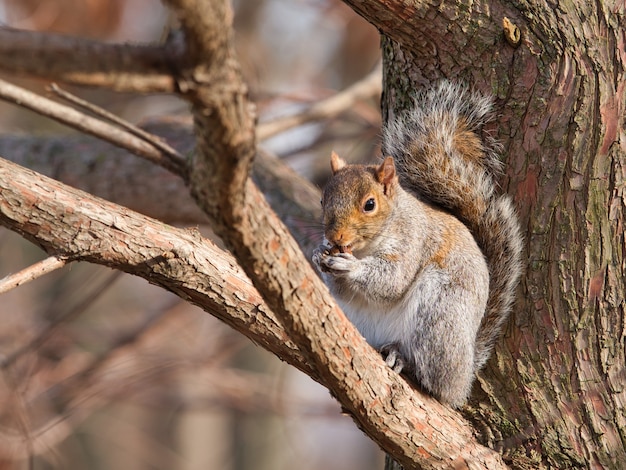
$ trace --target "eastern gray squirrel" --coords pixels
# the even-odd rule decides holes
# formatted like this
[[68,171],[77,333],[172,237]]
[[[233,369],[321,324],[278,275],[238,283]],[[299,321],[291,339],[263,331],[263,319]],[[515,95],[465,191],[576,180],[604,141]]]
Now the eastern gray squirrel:
[[381,351],[388,365],[398,371],[402,370],[436,398],[455,407],[463,405],[469,396],[475,372],[484,365],[509,313],[520,274],[522,239],[516,215],[509,197],[496,194],[494,177],[502,166],[497,154],[498,146],[489,138],[481,138],[479,133],[483,124],[490,119],[492,100],[459,84],[446,81],[416,97],[412,108],[383,129],[382,155],[388,155],[380,165],[348,165],[333,152],[331,159],[332,176],[323,191],[322,204],[326,240],[313,254],[314,263],[345,313],[371,345]]

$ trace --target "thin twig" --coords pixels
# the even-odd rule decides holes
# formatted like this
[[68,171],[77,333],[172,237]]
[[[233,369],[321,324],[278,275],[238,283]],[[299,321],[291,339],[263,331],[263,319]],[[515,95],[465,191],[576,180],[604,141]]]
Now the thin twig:
[[303,112],[290,116],[283,117],[269,122],[259,124],[257,127],[257,140],[264,140],[292,128],[311,122],[326,119],[333,117],[350,108],[357,101],[380,94],[382,89],[382,69],[380,65],[361,80],[342,91],[328,98],[314,104]]
[[67,259],[54,256],[51,256],[24,269],[16,273],[12,274],[0,279],[0,294],[36,279],[44,275],[62,267],[67,263]]
[[41,96],[0,79],[0,98],[26,108],[76,129],[102,139],[158,164],[184,178],[186,177],[186,165],[185,161],[167,154],[157,148],[152,144],[128,132],[113,125],[87,115],[75,109]]
[[61,98],[76,106],[92,113],[104,120],[108,121],[114,124],[151,144],[175,160],[185,161],[185,157],[176,150],[170,146],[159,137],[140,128],[112,113],[69,92],[59,87],[56,83],[52,83],[49,87],[50,91],[54,93]]

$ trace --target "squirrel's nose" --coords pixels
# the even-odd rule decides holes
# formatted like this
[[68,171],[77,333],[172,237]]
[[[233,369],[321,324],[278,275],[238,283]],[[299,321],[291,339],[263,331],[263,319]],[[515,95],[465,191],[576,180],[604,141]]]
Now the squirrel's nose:
[[334,230],[336,231],[330,231],[327,235],[326,237],[332,244],[337,245],[341,245],[344,243],[342,243],[345,239],[345,235],[343,231],[339,230]]

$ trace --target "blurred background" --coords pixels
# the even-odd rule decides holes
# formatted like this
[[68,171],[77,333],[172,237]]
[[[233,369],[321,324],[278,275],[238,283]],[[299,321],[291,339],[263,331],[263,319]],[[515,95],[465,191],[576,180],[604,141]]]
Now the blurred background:
[[[84,263],[75,263],[0,296],[0,469],[257,469],[341,470],[382,468],[383,454],[342,412],[326,390],[199,309],[138,278]],[[240,0],[234,2],[236,41],[240,61],[261,122],[296,112],[343,89],[367,75],[380,60],[378,32],[338,0]],[[159,0],[0,0],[0,23],[16,28],[55,32],[112,42],[161,42],[172,20]],[[277,135],[262,144],[317,184],[323,184],[331,148],[349,160],[372,158],[376,154],[380,122],[377,95],[329,121],[302,126]],[[171,96],[139,96],[66,86],[71,91],[135,123],[166,115],[187,115],[187,104]],[[69,135],[73,131],[9,104],[0,103],[0,135]],[[0,228],[0,278],[22,269],[45,257],[44,253],[8,230]],[[48,82],[4,75],[3,78],[44,94]]]

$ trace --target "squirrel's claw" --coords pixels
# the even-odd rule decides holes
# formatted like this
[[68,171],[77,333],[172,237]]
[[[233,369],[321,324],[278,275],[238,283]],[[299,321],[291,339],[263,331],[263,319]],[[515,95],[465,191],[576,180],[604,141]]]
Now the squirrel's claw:
[[356,258],[350,253],[340,253],[332,254],[328,246],[326,245],[321,245],[313,251],[312,262],[316,265],[320,272],[338,274],[342,272],[347,272],[353,269]]
[[396,343],[392,343],[384,346],[379,350],[384,360],[388,367],[389,367],[397,373],[401,373],[405,366],[405,362],[400,352]]
[[328,270],[329,272],[333,272],[337,274],[343,272],[348,272],[353,270],[356,259],[352,254],[346,253],[337,253],[339,254],[325,256],[322,261],[324,265]]
[[324,265],[323,261],[325,257],[329,255],[328,247],[325,245],[320,245],[313,251],[312,260],[313,264],[315,265],[320,272],[328,272]]

